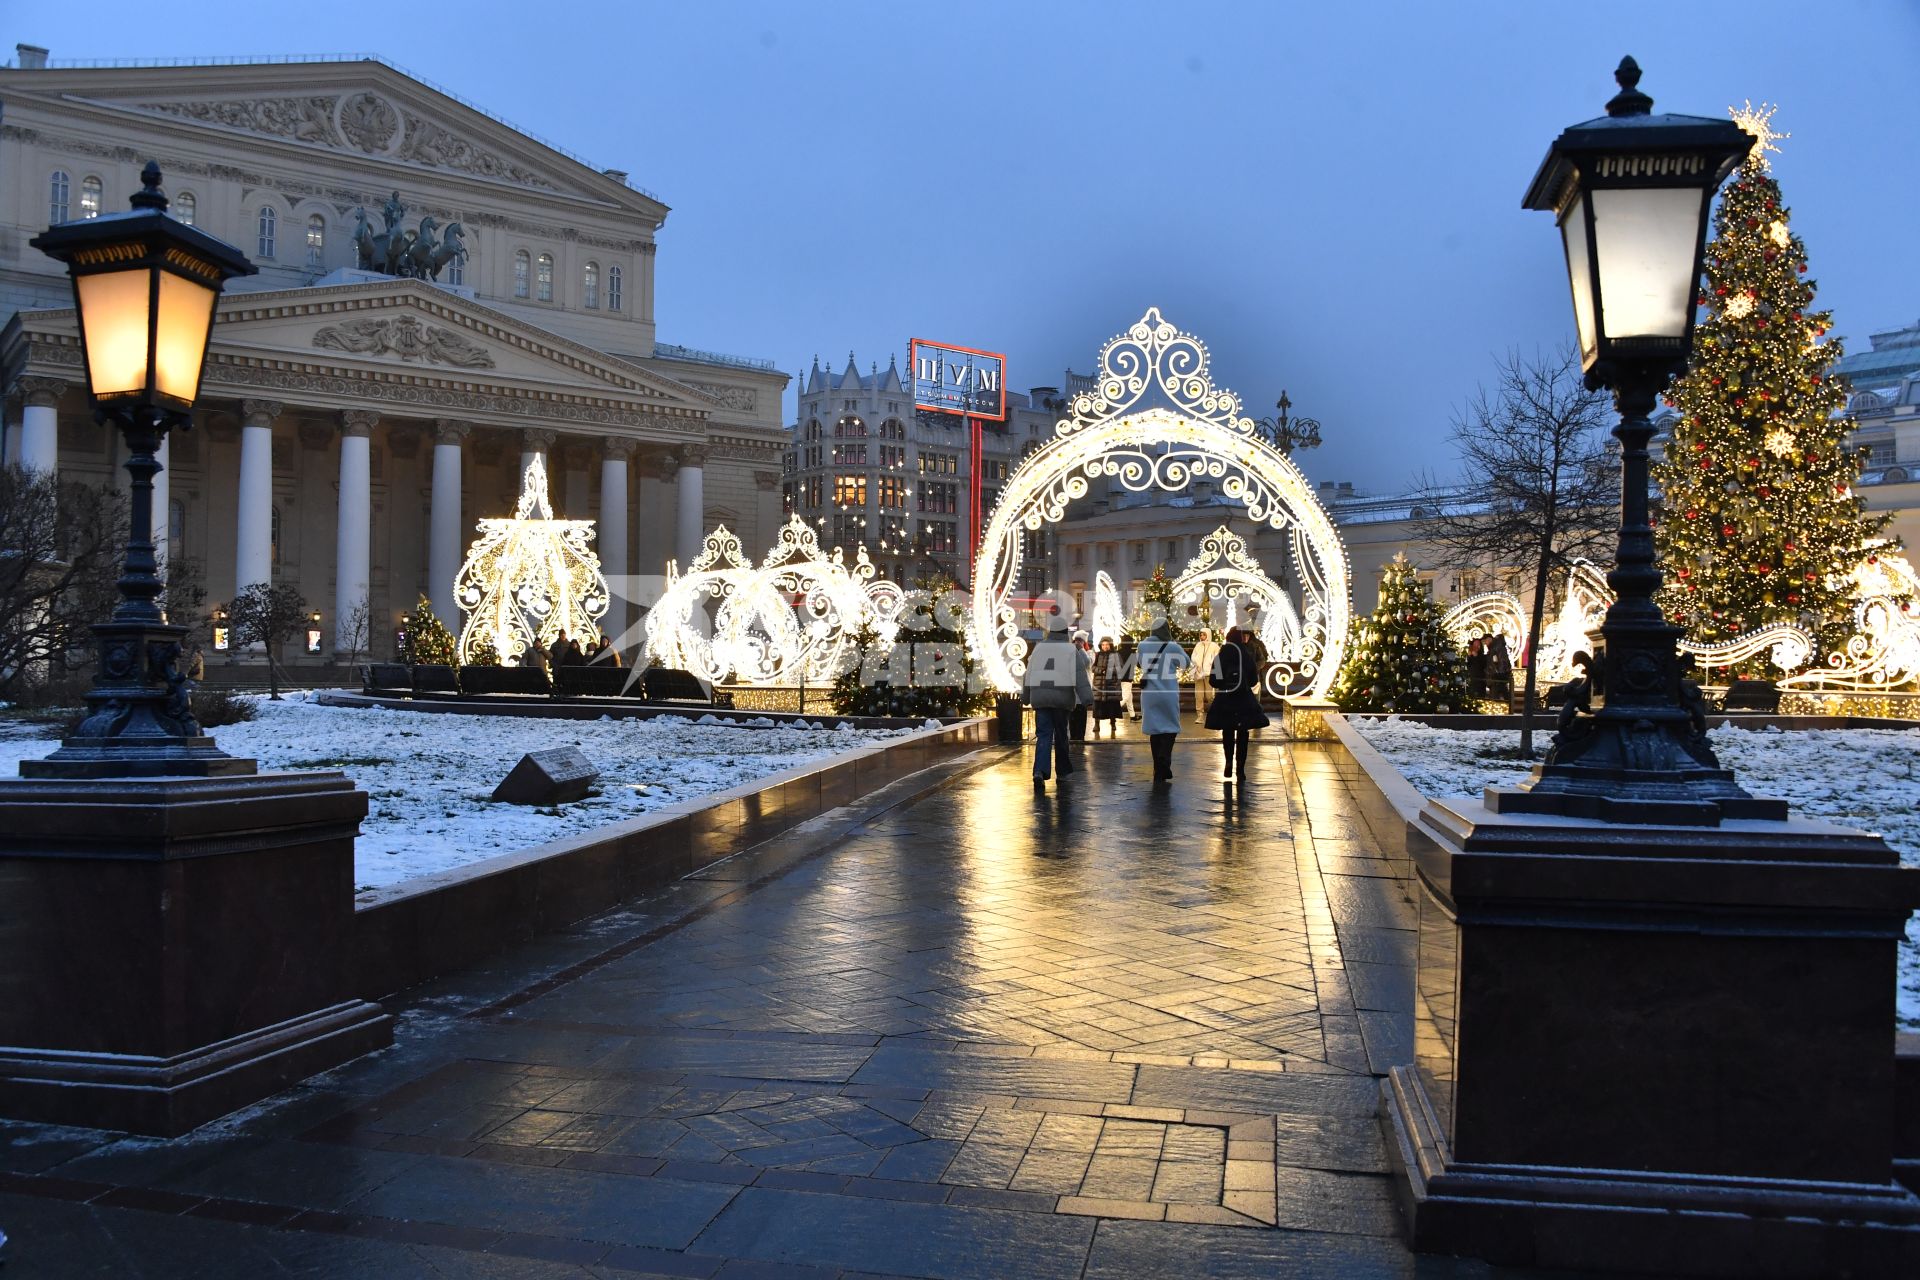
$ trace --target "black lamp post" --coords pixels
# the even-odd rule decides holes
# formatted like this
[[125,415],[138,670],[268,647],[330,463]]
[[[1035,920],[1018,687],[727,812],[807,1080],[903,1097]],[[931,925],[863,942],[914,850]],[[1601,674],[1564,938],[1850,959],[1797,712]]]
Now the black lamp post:
[[1708,742],[1698,692],[1683,680],[1675,642],[1683,632],[1665,621],[1653,597],[1661,581],[1649,517],[1648,445],[1657,395],[1688,362],[1708,215],[1716,189],[1754,144],[1751,136],[1729,120],[1651,113],[1652,100],[1637,89],[1641,69],[1627,57],[1614,74],[1621,90],[1608,104],[1606,116],[1569,127],[1557,138],[1526,193],[1523,207],[1554,212],[1561,227],[1587,386],[1612,389],[1621,420],[1613,432],[1622,445],[1622,519],[1615,566],[1607,577],[1616,599],[1608,610],[1589,685],[1570,704],[1547,760],[1521,789],[1490,789],[1487,804],[1497,812],[1550,813],[1615,821],[1715,825],[1723,818],[1785,819],[1785,802],[1753,798],[1721,767]]
[[1321,443],[1321,424],[1317,419],[1306,417],[1295,418],[1289,416],[1292,403],[1284,388],[1276,404],[1277,417],[1257,420],[1268,437],[1282,453],[1289,456],[1297,450],[1318,447]]
[[194,721],[178,661],[186,628],[170,625],[157,600],[162,591],[152,539],[153,476],[161,469],[156,455],[169,430],[186,429],[199,390],[218,296],[227,280],[257,270],[237,248],[169,216],[157,165],[149,161],[130,211],[56,224],[29,243],[69,268],[96,420],[113,423],[126,441],[131,498],[131,526],[118,602],[109,620],[94,627],[99,653],[94,685],[87,695],[90,714],[50,758],[21,762],[22,777],[73,778],[251,774],[255,764],[222,753]]

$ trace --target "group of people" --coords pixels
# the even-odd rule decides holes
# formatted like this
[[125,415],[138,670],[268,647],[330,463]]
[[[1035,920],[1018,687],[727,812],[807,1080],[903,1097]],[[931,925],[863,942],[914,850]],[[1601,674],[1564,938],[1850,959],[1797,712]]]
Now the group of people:
[[1056,615],[1048,618],[1048,633],[1034,644],[1028,655],[1022,698],[1036,713],[1037,745],[1033,774],[1036,788],[1042,788],[1056,770],[1062,782],[1076,772],[1071,749],[1073,719],[1090,707],[1095,737],[1103,727],[1112,736],[1124,710],[1128,691],[1136,690],[1142,729],[1150,742],[1155,783],[1171,780],[1174,742],[1181,728],[1180,682],[1182,673],[1193,669],[1196,706],[1207,729],[1220,731],[1227,779],[1245,778],[1249,733],[1270,723],[1258,697],[1262,666],[1249,634],[1240,628],[1230,629],[1218,644],[1204,631],[1191,654],[1174,641],[1164,620],[1128,651],[1105,637],[1094,652],[1084,632],[1067,637],[1063,619]]
[[623,666],[618,650],[613,647],[607,635],[601,632],[596,642],[585,648],[575,639],[562,632],[545,649],[534,646],[532,652],[540,661],[541,665],[549,669],[560,666],[602,663],[615,667]]
[[1469,641],[1467,652],[1467,671],[1470,689],[1474,695],[1507,698],[1511,690],[1512,664],[1505,635],[1496,632],[1490,637],[1475,637]]

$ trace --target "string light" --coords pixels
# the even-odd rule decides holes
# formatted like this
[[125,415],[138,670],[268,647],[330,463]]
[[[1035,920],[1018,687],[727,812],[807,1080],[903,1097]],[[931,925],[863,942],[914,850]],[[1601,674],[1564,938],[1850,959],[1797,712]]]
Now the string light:
[[490,657],[499,662],[517,661],[531,646],[548,647],[563,634],[583,640],[596,634],[598,620],[608,609],[608,592],[592,547],[594,522],[553,519],[544,459],[536,453],[527,467],[514,517],[479,520],[479,538],[473,543],[454,583],[456,600],[466,616],[459,644],[460,660],[465,664]]

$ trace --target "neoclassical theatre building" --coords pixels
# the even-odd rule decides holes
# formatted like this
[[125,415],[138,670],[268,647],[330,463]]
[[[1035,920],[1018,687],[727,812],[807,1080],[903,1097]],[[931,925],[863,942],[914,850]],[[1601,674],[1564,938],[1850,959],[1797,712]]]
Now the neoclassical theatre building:
[[[256,581],[294,584],[322,617],[324,663],[358,601],[369,603],[372,653],[387,652],[399,617],[424,592],[451,626],[459,623],[450,588],[478,519],[513,514],[525,462],[544,454],[555,515],[597,521],[597,551],[607,575],[658,574],[671,556],[687,562],[714,523],[728,523],[750,548],[769,545],[780,518],[784,375],[767,362],[656,342],[655,256],[668,207],[618,170],[597,168],[379,60],[119,67],[50,64],[44,51],[22,45],[0,76],[0,365],[7,397],[4,460],[90,482],[124,484],[115,436],[90,418],[71,296],[62,268],[25,243],[50,223],[125,209],[147,159],[160,163],[173,214],[243,248],[260,273],[234,282],[219,308],[195,429],[170,439],[155,519],[168,556],[196,561],[212,602]],[[617,600],[605,628],[617,637],[632,613]]]

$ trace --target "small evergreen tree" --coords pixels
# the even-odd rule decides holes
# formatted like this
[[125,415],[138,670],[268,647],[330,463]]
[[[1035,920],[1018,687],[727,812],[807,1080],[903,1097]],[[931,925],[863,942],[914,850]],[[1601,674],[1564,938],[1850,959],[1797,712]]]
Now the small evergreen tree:
[[402,618],[403,635],[400,647],[401,662],[419,665],[458,665],[456,640],[434,613],[428,597],[421,595],[414,610]]
[[1341,710],[1410,713],[1467,711],[1471,704],[1465,661],[1441,626],[1442,611],[1404,556],[1397,555],[1387,566],[1381,583],[1379,604],[1370,618],[1357,626],[1329,697]]
[[1146,637],[1163,619],[1168,625],[1171,640],[1183,646],[1190,646],[1198,639],[1199,629],[1185,624],[1191,621],[1186,607],[1178,604],[1174,596],[1174,580],[1168,577],[1163,563],[1157,565],[1152,576],[1143,587],[1140,605],[1126,623],[1126,634],[1137,639]]
[[1663,499],[1655,536],[1664,571],[1663,612],[1698,642],[1721,642],[1773,622],[1798,621],[1815,628],[1827,648],[1842,642],[1849,629],[1851,575],[1891,516],[1868,514],[1856,487],[1865,453],[1846,447],[1856,422],[1842,412],[1847,390],[1831,371],[1842,350],[1838,340],[1821,341],[1833,325],[1830,311],[1816,311],[1805,246],[1789,227],[1789,214],[1766,157],[1773,135],[1764,109],[1733,114],[1759,141],[1722,197],[1705,260],[1707,280],[1698,300],[1708,311],[1697,327],[1690,367],[1667,396],[1678,416],[1654,477]]
[[994,691],[980,686],[967,642],[966,604],[950,578],[931,579],[927,588],[908,591],[895,640],[886,644],[872,627],[863,627],[854,635],[859,661],[835,678],[831,698],[835,713],[845,715],[932,717],[978,715],[994,703]]

